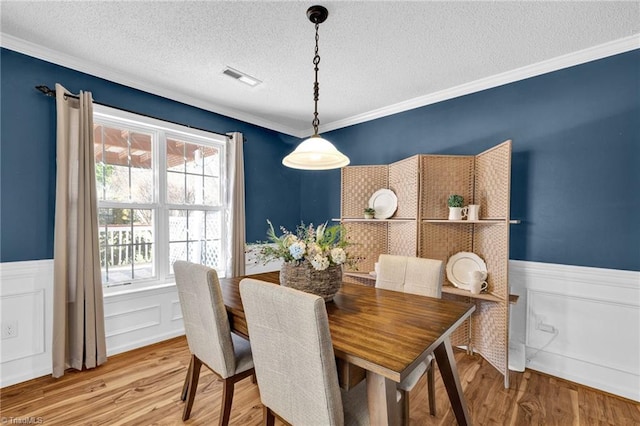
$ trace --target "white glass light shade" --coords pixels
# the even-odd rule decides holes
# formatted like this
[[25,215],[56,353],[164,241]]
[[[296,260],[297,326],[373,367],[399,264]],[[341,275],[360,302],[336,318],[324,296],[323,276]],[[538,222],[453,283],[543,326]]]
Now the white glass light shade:
[[282,160],[283,165],[292,168],[310,170],[325,170],[339,168],[346,166],[350,163],[349,158],[337,150],[333,144],[317,135],[315,135],[301,142],[296,149]]

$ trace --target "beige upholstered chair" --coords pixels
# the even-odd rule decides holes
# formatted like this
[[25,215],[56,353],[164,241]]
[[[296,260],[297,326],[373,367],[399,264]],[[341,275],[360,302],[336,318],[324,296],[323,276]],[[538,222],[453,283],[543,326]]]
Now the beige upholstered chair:
[[[440,298],[444,275],[443,262],[439,260],[381,254],[378,261],[379,268],[376,280],[376,287],[391,290],[427,296]],[[402,394],[404,417],[408,423],[409,413],[409,402],[408,395],[423,374],[427,371],[429,405],[431,415],[436,416],[434,380],[434,359],[431,354],[425,361],[417,367],[399,384],[398,388]]]
[[227,425],[229,421],[235,383],[244,378],[254,374],[251,349],[248,341],[230,332],[230,327],[216,271],[205,266],[177,260],[173,265],[188,344],[191,354],[190,364],[182,394],[182,400],[186,400],[182,418],[184,422],[189,418],[196,392],[201,365],[205,365],[223,380],[223,394],[219,425]]
[[274,425],[275,415],[292,425],[335,425],[352,424],[357,425],[369,423],[365,380],[349,392],[342,393],[339,386],[336,366],[325,303],[319,296],[249,278],[241,280],[240,290],[252,345],[257,379],[264,410],[265,425]]

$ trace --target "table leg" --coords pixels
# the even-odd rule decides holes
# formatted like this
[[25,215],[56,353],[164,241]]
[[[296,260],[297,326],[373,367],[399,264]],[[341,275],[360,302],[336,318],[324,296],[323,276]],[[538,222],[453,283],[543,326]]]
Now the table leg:
[[464,426],[472,424],[468,411],[459,378],[455,359],[449,338],[447,337],[434,351],[437,364],[449,397],[451,405],[457,421],[459,425]]
[[371,371],[367,371],[366,381],[368,405],[370,421],[370,425],[400,425],[400,411],[398,406],[396,384],[395,382]]

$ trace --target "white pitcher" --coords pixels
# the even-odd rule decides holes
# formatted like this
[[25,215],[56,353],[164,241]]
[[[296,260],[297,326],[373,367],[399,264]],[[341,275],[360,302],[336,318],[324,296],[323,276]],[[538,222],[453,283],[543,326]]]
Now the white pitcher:
[[460,207],[449,207],[449,215],[448,220],[462,220],[466,215],[466,208]]
[[466,206],[467,212],[467,220],[477,221],[479,218],[480,205],[473,204]]
[[482,291],[486,290],[488,286],[487,282],[485,281],[487,277],[487,272],[483,271],[476,270],[469,273],[470,277],[469,289],[472,294],[478,294]]

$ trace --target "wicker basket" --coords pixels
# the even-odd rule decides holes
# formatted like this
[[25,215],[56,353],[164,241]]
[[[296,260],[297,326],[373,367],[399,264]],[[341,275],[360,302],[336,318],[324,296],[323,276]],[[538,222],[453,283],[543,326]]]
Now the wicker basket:
[[340,288],[342,283],[342,267],[338,265],[331,266],[322,271],[315,270],[307,260],[300,263],[290,262],[284,262],[280,272],[280,283],[281,285],[317,295],[323,298],[327,302],[331,301]]

